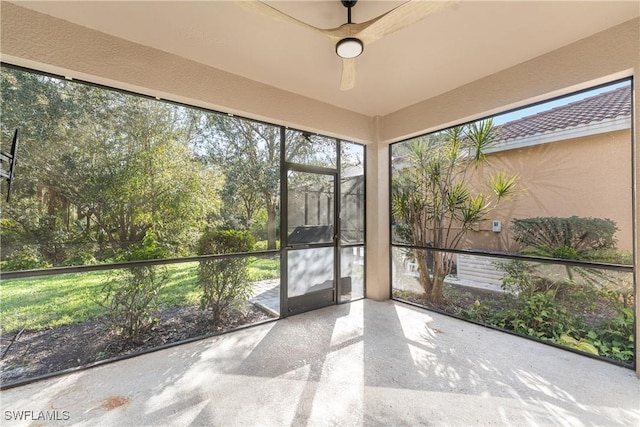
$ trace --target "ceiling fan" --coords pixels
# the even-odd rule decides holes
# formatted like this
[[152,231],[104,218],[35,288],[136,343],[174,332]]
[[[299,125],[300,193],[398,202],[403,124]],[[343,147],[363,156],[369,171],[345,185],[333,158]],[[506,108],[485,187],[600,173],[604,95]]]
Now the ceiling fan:
[[353,88],[355,83],[355,58],[362,54],[366,46],[385,36],[421,20],[430,14],[457,1],[450,0],[440,1],[410,0],[379,16],[363,23],[351,23],[351,8],[355,6],[358,0],[341,0],[342,5],[347,9],[347,23],[332,29],[323,29],[315,27],[290,16],[271,6],[261,1],[240,1],[236,2],[244,9],[264,15],[283,22],[294,23],[322,35],[335,45],[336,53],[342,60],[342,73],[340,90],[348,90]]

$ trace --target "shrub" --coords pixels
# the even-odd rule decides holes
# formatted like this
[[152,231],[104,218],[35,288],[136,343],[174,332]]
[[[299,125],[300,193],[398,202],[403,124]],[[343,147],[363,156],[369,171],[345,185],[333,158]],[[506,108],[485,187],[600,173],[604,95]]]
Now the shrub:
[[598,329],[589,331],[588,338],[592,344],[596,347],[601,355],[615,360],[624,361],[632,361],[634,357],[635,345],[635,335],[634,328],[635,320],[632,308],[623,308],[617,316],[604,322],[602,326]]
[[[595,287],[587,283],[581,286],[576,285],[574,281],[566,279],[554,280],[551,271],[561,268],[560,266],[534,264],[521,261],[496,262],[497,266],[507,273],[502,286],[505,291],[505,303],[511,307],[494,312],[479,302],[470,305],[463,314],[468,318],[552,342],[584,352],[624,362],[632,362],[634,355],[634,338],[633,295],[632,286],[615,277],[615,272],[607,272],[607,280],[612,284]],[[602,321],[600,316],[612,312],[618,312],[615,317]],[[601,313],[587,318],[589,312]]]
[[[108,309],[111,322],[120,332],[125,340],[131,342],[137,342],[143,334],[153,327],[159,320],[157,316],[160,291],[168,279],[168,270],[166,266],[142,266],[124,269],[111,275],[103,286],[104,298],[104,304]],[[145,260],[162,258],[167,255],[167,251],[159,246],[154,232],[149,229],[140,245],[120,254],[117,258],[120,261],[126,261]]]
[[[258,240],[253,246],[253,250],[258,251],[264,251],[268,250],[268,241],[266,240]],[[280,241],[276,239],[276,249],[280,247]]]
[[[199,277],[202,288],[202,293],[200,306],[201,310],[211,310],[213,320],[217,322],[224,313],[233,308],[238,308],[251,296],[252,288],[247,271],[248,258],[242,258],[213,259],[200,262]],[[198,253],[202,255],[211,254],[226,254],[251,251],[254,244],[254,238],[246,231],[226,230],[214,230],[203,233],[199,241]]]
[[589,254],[595,251],[605,249],[613,249],[617,246],[614,235],[617,230],[615,222],[609,219],[591,218],[573,217],[541,217],[522,219],[513,219],[511,226],[514,240],[521,245],[526,253],[563,259],[591,259]]
[[39,250],[32,246],[26,246],[11,256],[11,258],[4,262],[2,266],[2,270],[7,271],[32,270],[34,269],[51,268],[51,264],[45,260]]
[[63,264],[64,266],[87,265],[97,264],[98,262],[93,253],[80,251],[74,254],[69,256],[64,260]]
[[263,240],[267,239],[267,229],[268,215],[266,209],[260,209],[254,216],[251,221],[250,226],[250,232],[254,237],[258,239]]
[[482,303],[477,298],[468,308],[461,310],[461,317],[474,321],[479,322],[486,324],[493,324],[494,316],[488,304]]
[[578,340],[566,334],[565,334],[555,341],[556,345],[557,344],[590,354],[599,355],[597,348],[586,339],[582,338]]
[[124,269],[112,274],[103,286],[102,290],[104,294],[104,304],[108,310],[108,315],[112,323],[121,334],[124,339],[129,342],[138,342],[143,334],[157,324],[158,303],[161,289],[168,279],[168,269],[163,266],[143,266]]
[[575,321],[569,314],[566,308],[558,304],[555,300],[555,291],[548,291],[545,293],[537,293],[528,299],[521,302],[518,307],[515,318],[511,322],[515,331],[542,338],[558,338],[565,333],[571,332],[571,326]]
[[132,246],[129,250],[120,253],[116,258],[120,261],[128,261],[145,260],[160,259],[168,257],[170,255],[170,251],[166,248],[160,245],[155,232],[151,229],[146,231],[145,235],[142,241],[136,245]]
[[584,330],[583,318],[571,315],[567,308],[555,301],[555,293],[552,289],[543,293],[536,293],[528,298],[519,300],[516,308],[504,310],[496,314],[495,322],[501,327],[515,331],[515,332],[545,340],[558,340],[562,335]]
[[597,262],[626,265],[633,265],[633,255],[631,251],[621,251],[614,249],[594,249],[588,253],[584,254],[586,259],[590,261]]
[[[628,361],[634,358],[634,320],[632,306],[633,289],[613,272],[599,269],[565,266],[566,276],[553,273],[560,266],[540,266],[519,261],[497,263],[507,274],[503,282],[503,289],[517,297],[518,309],[503,312],[502,324],[519,332],[551,340],[559,344],[615,360]],[[632,265],[631,253],[617,251],[614,235],[617,230],[615,222],[607,219],[573,217],[566,218],[545,217],[514,220],[511,228],[515,240],[522,245],[524,253],[556,258]],[[610,310],[602,307],[604,302],[608,302],[612,309],[618,312],[617,316],[595,325],[592,318],[587,329],[586,313],[596,310]]]
[[[505,272],[506,274],[502,280],[502,287],[506,292],[515,297],[522,299],[528,299],[539,293],[546,293],[553,291],[554,299],[564,300],[569,294],[576,290],[577,287],[574,282],[566,278],[558,280],[557,275],[552,273],[555,266],[543,266],[528,262],[517,260],[509,261],[498,261],[494,263],[496,267]],[[546,269],[546,271],[540,271],[540,269]]]

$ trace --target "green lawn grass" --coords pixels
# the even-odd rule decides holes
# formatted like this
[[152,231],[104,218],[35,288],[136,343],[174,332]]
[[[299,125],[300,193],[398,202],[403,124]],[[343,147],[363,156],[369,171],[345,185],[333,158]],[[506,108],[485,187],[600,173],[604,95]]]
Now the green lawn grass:
[[[27,330],[39,330],[67,324],[80,323],[106,315],[108,310],[100,304],[102,300],[102,286],[115,271],[100,271],[98,272],[76,273],[9,280],[4,280],[0,286],[0,317],[2,333],[16,332],[23,328]],[[193,304],[197,305],[199,300],[198,277],[198,262],[167,265],[169,273],[168,281],[161,290],[160,305],[164,308]],[[249,267],[249,276],[253,281],[279,277],[279,260],[252,258]]]
[[254,258],[249,265],[248,272],[250,280],[254,281],[271,279],[280,278],[280,263],[279,259],[259,258]]
[[104,309],[95,302],[106,276],[106,272],[91,272],[80,274],[69,274],[9,280],[3,281],[1,287],[1,304],[0,309],[3,333],[17,331],[23,328],[30,330],[36,330],[66,324],[74,323],[97,317],[104,313]]

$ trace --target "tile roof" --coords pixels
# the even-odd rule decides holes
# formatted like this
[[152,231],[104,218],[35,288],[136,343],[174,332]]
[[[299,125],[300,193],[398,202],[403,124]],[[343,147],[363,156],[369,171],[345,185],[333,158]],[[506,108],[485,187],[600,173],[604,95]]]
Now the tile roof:
[[593,96],[542,112],[506,123],[499,127],[497,131],[497,141],[503,141],[518,138],[529,137],[546,133],[585,125],[625,116],[631,116],[631,91],[630,84],[620,88]]

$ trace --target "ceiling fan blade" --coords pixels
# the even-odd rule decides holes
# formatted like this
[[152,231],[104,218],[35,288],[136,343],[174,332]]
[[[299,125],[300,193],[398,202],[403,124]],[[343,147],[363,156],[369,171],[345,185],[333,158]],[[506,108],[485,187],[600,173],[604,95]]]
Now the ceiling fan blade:
[[342,66],[342,75],[341,79],[340,90],[344,91],[349,90],[353,88],[355,84],[355,58],[350,59],[343,59]]
[[261,1],[247,1],[237,0],[236,4],[240,7],[250,12],[262,15],[281,22],[292,23],[321,34],[329,39],[333,40],[334,38],[321,29],[308,24],[282,12],[279,10]]
[[373,42],[385,36],[421,20],[425,18],[429,15],[443,8],[448,7],[458,2],[458,0],[430,1],[419,0],[410,0],[405,3],[380,16],[361,24],[364,28],[354,35],[365,43],[365,45]]

